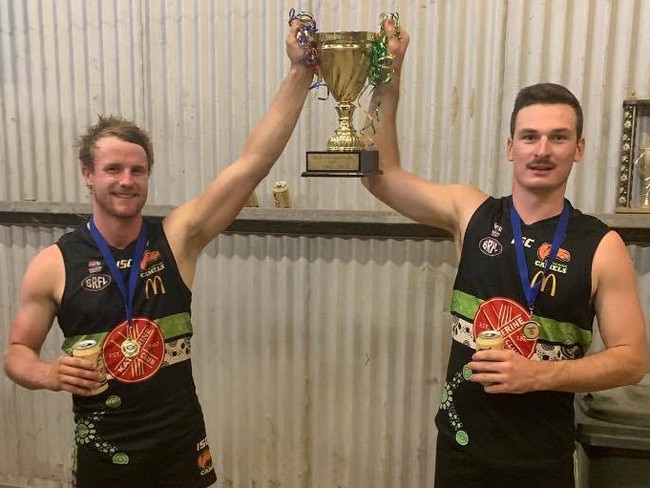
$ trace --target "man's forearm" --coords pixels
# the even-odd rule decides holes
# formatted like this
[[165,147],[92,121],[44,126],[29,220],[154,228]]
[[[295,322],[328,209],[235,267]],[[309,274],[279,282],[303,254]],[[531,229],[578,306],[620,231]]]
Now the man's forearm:
[[399,102],[399,76],[395,75],[390,83],[378,85],[374,90],[369,107],[369,113],[374,119],[375,133],[373,137],[375,147],[379,150],[380,164],[383,170],[399,163],[399,153],[397,139],[396,118],[396,114]]
[[539,372],[537,386],[537,390],[545,390],[575,392],[584,392],[597,391],[621,386],[638,382],[647,373],[647,353],[632,346],[616,346],[587,356],[581,359],[546,362],[539,362]]
[[274,100],[266,113],[258,122],[246,141],[241,157],[254,163],[255,168],[265,174],[283,151],[296,125],[303,106],[313,78],[313,72],[311,68],[299,65],[293,65],[283,81]]
[[49,363],[43,362],[33,350],[26,346],[18,344],[12,344],[8,348],[5,354],[5,360],[4,364],[6,373],[9,378],[16,383],[24,387],[32,390],[49,388],[50,380],[49,382],[50,367]]

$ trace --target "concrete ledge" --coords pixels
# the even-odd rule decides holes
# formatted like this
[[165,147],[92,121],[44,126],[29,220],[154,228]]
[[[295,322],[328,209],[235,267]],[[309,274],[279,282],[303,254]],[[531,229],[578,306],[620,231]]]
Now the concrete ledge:
[[[393,211],[320,210],[315,209],[252,208],[248,207],[243,209],[225,233],[240,234],[313,236],[422,240],[451,240],[451,235],[443,230],[417,223]],[[27,202],[0,202],[0,225],[18,225],[40,227],[71,227],[77,225],[87,219],[90,212],[90,204]],[[593,214],[619,233],[626,243],[650,247],[650,214],[640,214]],[[144,212],[146,216],[162,218],[175,207],[171,206],[146,206]]]

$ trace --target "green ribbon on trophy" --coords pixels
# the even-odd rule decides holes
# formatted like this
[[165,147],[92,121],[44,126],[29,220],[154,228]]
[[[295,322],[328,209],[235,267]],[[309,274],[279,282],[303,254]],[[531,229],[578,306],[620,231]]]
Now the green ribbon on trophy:
[[[391,37],[399,37],[399,14],[395,12],[385,12],[380,15],[379,32],[379,37],[375,42],[371,51],[369,75],[370,84],[376,86],[382,83],[389,83],[392,78],[392,62],[393,56],[387,52],[387,44]],[[397,33],[390,36],[386,34],[384,27],[384,22],[390,19],[394,20]]]
[[314,67],[318,80],[311,88],[324,85],[337,103],[338,126],[334,133],[328,140],[327,151],[307,151],[307,169],[301,176],[350,177],[358,177],[381,173],[378,164],[378,151],[367,148],[371,145],[364,141],[354,126],[352,118],[355,110],[358,105],[357,100],[367,87],[390,82],[392,74],[392,56],[386,51],[389,39],[383,27],[385,19],[393,19],[398,27],[398,13],[383,13],[380,19],[379,32],[360,31],[319,32],[314,18],[311,14],[291,9],[289,23],[297,19],[301,24],[296,37],[305,54],[302,60],[307,64]]

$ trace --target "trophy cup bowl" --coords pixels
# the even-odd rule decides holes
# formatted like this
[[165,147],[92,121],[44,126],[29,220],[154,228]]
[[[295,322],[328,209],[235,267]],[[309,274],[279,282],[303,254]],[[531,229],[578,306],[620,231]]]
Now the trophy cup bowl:
[[356,106],[356,102],[368,79],[372,49],[379,36],[376,32],[357,31],[345,32],[317,32],[314,37],[319,63],[319,72],[331,95],[337,103],[338,127],[328,141],[327,151],[307,151],[307,169],[302,176],[362,176],[381,173],[378,167],[378,150],[366,150],[366,145],[354,127],[353,116]]

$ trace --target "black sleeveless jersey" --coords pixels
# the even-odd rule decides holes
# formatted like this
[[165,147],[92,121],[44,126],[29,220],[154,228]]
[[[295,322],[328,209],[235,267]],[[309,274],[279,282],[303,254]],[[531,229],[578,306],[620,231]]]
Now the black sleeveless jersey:
[[468,381],[471,373],[467,365],[476,349],[476,333],[482,328],[498,329],[505,338],[506,347],[534,360],[570,360],[582,357],[590,347],[595,312],[591,297],[591,269],[595,250],[609,229],[598,219],[583,214],[571,206],[568,228],[554,262],[544,271],[559,216],[543,220],[528,226],[521,223],[529,280],[540,285],[532,319],[538,324],[530,335],[523,327],[529,310],[518,270],[509,211],[511,196],[498,199],[488,198],[478,209],[468,223],[452,297],[451,313],[453,338],[446,379],[436,423],[440,433],[463,450],[498,464],[520,465],[543,464],[572,455],[574,448],[574,414],[572,393],[545,391],[522,394],[487,394],[481,385]]
[[[140,266],[134,301],[133,317],[153,322],[164,338],[159,357],[148,357],[133,365],[124,374],[147,372],[150,376],[145,381],[125,382],[109,375],[108,390],[90,397],[72,396],[76,427],[75,442],[78,448],[93,449],[113,458],[114,463],[136,462],[147,451],[181,439],[189,433],[196,439],[197,430],[204,429],[202,412],[197,398],[190,359],[192,330],[191,315],[191,292],[182,280],[160,222],[148,221],[148,237],[142,262],[134,264],[135,241],[124,249],[109,248],[126,281],[132,266]],[[83,226],[61,237],[57,243],[62,253],[65,266],[65,286],[57,316],[58,323],[65,337],[62,349],[70,355],[74,343],[86,339],[94,339],[101,345],[114,328],[127,319],[122,295],[87,227]]]

